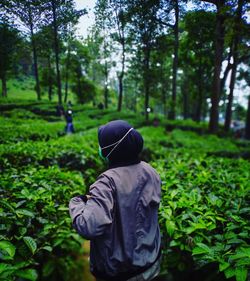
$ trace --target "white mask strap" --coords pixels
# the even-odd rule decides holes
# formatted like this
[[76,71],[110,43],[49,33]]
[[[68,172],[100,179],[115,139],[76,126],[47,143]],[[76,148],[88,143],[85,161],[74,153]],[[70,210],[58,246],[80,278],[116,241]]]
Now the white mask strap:
[[116,142],[112,144],[101,148],[102,150],[108,148],[112,146],[114,146],[114,147],[109,153],[106,157],[107,159],[108,157],[114,150],[123,140],[129,133],[129,132],[133,130],[133,128],[130,128],[127,132],[121,139]]

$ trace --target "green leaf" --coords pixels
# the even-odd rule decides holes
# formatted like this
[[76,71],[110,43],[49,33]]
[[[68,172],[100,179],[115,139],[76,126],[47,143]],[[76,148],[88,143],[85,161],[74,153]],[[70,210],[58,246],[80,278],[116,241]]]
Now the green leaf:
[[234,276],[235,275],[235,271],[233,267],[230,267],[224,271],[226,278],[228,279]]
[[1,279],[1,274],[5,273],[3,272],[14,271],[13,265],[12,267],[10,264],[0,263],[0,277]]
[[[16,248],[13,244],[8,241],[0,241],[0,250],[2,253],[2,259],[9,260],[9,259],[13,259],[15,254]],[[7,253],[8,255],[5,254]]]
[[7,202],[1,199],[0,203],[0,207],[1,206],[7,209],[8,209],[12,212],[13,212],[14,214],[15,210],[10,203]]
[[239,281],[245,281],[247,278],[247,269],[242,267],[238,267],[240,268],[236,268],[235,274],[236,276],[236,280]]
[[230,264],[226,262],[223,262],[219,264],[219,271],[221,272],[228,268],[230,265]]
[[19,227],[18,230],[19,234],[22,236],[27,232],[27,228],[25,227]]
[[52,252],[53,248],[50,246],[45,246],[40,249],[43,249],[47,251]]
[[241,266],[246,266],[250,268],[250,258],[243,258],[239,260],[236,262],[236,267]]
[[34,216],[34,214],[30,211],[26,209],[20,209],[16,210],[16,213],[18,217],[27,216],[33,218]]
[[167,219],[166,224],[166,228],[168,233],[170,237],[172,237],[174,232],[176,228],[175,223],[172,221],[168,221]]
[[202,243],[197,243],[197,247],[194,248],[192,252],[193,255],[205,254],[209,254],[211,252],[210,248],[206,245]]
[[55,269],[55,263],[51,260],[49,261],[43,266],[42,273],[44,277],[48,277]]
[[28,247],[32,253],[33,254],[34,254],[37,248],[37,245],[35,241],[32,237],[26,236],[24,237],[23,238],[23,239],[25,243]]
[[31,269],[26,269],[22,270],[19,270],[15,272],[16,275],[22,278],[26,278],[25,279],[33,281],[37,280],[38,276],[38,275],[36,271],[37,270]]

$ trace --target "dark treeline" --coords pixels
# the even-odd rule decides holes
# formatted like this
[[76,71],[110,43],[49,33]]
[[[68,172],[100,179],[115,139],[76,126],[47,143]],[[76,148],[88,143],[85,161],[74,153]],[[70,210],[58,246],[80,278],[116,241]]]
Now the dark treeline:
[[144,113],[147,120],[151,111],[164,114],[168,118],[173,120],[177,118],[192,119],[199,122],[208,118],[210,132],[214,133],[218,132],[219,120],[224,120],[224,131],[229,131],[235,113],[245,120],[246,126],[245,136],[250,140],[250,94],[248,94],[248,109],[246,110],[234,100],[236,83],[250,86],[250,55],[249,48],[250,38],[248,13],[250,8],[250,3],[246,0],[229,1],[225,0],[187,1],[167,0],[96,0],[95,12],[96,20],[86,39],[79,39],[76,35],[76,25],[80,17],[86,14],[85,10],[76,10],[74,0],[2,0],[0,6],[0,75],[3,97],[7,97],[7,80],[18,75],[35,76],[35,90],[39,101],[46,91],[50,101],[53,95],[57,95],[59,103],[67,102],[69,90],[75,93],[80,103],[93,102],[102,102],[106,109],[112,100],[117,102],[117,111],[127,108]]

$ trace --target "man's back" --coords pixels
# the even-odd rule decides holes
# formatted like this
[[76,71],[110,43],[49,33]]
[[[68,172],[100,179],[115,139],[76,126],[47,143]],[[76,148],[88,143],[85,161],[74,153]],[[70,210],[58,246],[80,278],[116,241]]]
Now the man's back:
[[[110,192],[112,192],[113,199],[112,206],[109,206],[110,201],[106,201],[106,205],[103,210],[112,210],[112,223],[108,225],[103,235],[95,238],[91,243],[91,271],[101,276],[105,272],[112,276],[126,271],[127,267],[130,267],[131,274],[137,271],[150,265],[157,259],[160,249],[160,235],[158,223],[158,208],[160,200],[160,178],[153,168],[145,162],[141,162],[138,164],[106,170],[100,177],[90,188],[90,193],[93,198],[97,197],[102,190],[98,190],[99,181],[105,182],[111,187]],[[104,216],[109,216],[109,214],[101,214]]]
[[89,194],[84,196],[80,195],[71,199],[69,207],[71,216],[75,229],[84,237],[91,240],[90,262],[91,266],[91,272],[97,277],[104,280],[117,280],[121,281],[126,280],[133,280],[142,275],[143,280],[150,280],[159,273],[160,263],[160,234],[158,222],[158,210],[161,190],[160,177],[152,167],[148,164],[140,161],[139,155],[143,147],[143,139],[139,132],[126,122],[122,120],[114,120],[98,128],[99,155],[105,160],[108,165],[108,169],[98,177],[96,181],[90,188]]

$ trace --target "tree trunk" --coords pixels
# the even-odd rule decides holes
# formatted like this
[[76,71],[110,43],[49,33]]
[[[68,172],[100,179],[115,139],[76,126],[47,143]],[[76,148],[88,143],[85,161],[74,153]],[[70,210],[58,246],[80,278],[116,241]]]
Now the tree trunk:
[[222,98],[222,95],[225,85],[226,80],[230,70],[232,69],[232,64],[230,63],[232,55],[232,45],[231,43],[230,50],[227,61],[227,65],[223,75],[223,78],[221,79],[220,86],[221,87],[220,92],[221,92],[220,95]]
[[228,98],[228,102],[226,110],[226,114],[224,127],[225,131],[229,131],[231,123],[232,115],[232,107],[233,103],[234,91],[236,77],[238,62],[238,45],[240,40],[239,35],[239,31],[240,27],[239,24],[241,19],[242,13],[243,0],[239,0],[238,3],[237,15],[235,19],[235,29],[234,29],[236,32],[234,36],[233,53],[233,59],[234,59],[231,73],[230,86],[230,92]]
[[108,109],[108,87],[109,86],[105,85],[104,92],[104,99],[105,109]]
[[1,80],[2,82],[2,97],[7,97],[7,86],[6,79],[5,75],[3,75]]
[[145,113],[146,121],[150,120],[149,119],[149,110],[148,112],[149,106],[149,85],[148,81],[144,81],[145,85]]
[[203,104],[203,69],[202,64],[201,57],[199,57],[199,72],[198,89],[198,96],[196,105],[195,120],[195,121],[200,122],[201,120],[201,116]]
[[145,109],[144,107],[145,112],[145,116],[147,122],[149,118],[149,111],[148,113],[149,105],[149,89],[150,85],[149,76],[149,69],[150,51],[150,47],[146,45],[143,52],[144,52],[143,76],[144,90],[145,98],[144,103]]
[[250,94],[248,97],[248,107],[247,111],[246,122],[245,135],[246,139],[250,140]]
[[123,80],[122,75],[119,75],[118,79],[119,83],[119,90],[118,105],[118,111],[121,111],[122,106],[123,90]]
[[[118,79],[119,79],[119,92],[118,107],[118,111],[121,111],[122,107],[123,93],[123,79],[124,75],[125,59],[125,46],[124,39],[123,37],[122,43],[123,41],[122,46],[122,69]],[[124,35],[122,36],[124,37]]]
[[108,107],[108,66],[106,60],[105,62],[105,66],[104,70],[105,80],[104,95],[104,104],[106,110]]
[[[224,126],[225,131],[229,131],[231,123],[232,116],[232,112],[233,98],[235,82],[236,78],[237,67],[237,63],[235,60],[233,66],[231,73],[230,84],[229,88],[230,88],[229,96],[228,97],[228,101],[226,109],[225,121]],[[236,56],[234,59],[236,60]]]
[[69,73],[68,71],[70,63],[70,47],[68,47],[67,55],[66,66],[66,70],[65,85],[65,90],[64,99],[64,103],[68,102],[67,101],[68,95],[68,85]]
[[187,82],[186,78],[185,81],[182,86],[183,100],[183,117],[184,121],[186,118],[187,120],[189,116],[188,109],[188,84],[185,82]]
[[34,37],[34,29],[33,25],[32,12],[30,6],[29,8],[29,23],[31,39],[32,48],[33,58],[34,68],[36,84],[35,88],[37,95],[37,99],[40,100],[41,100],[40,86],[39,75],[37,59],[37,55],[36,44]]
[[51,65],[50,56],[48,56],[48,64],[49,78],[49,82],[48,80],[49,84],[48,91],[48,97],[50,102],[52,99],[52,86],[53,88],[52,84],[52,80],[51,71],[52,71],[51,69]]
[[58,103],[61,104],[62,104],[62,97],[61,80],[60,69],[59,52],[59,48],[58,29],[57,22],[56,5],[55,0],[51,0],[53,16],[54,42],[54,47],[56,63],[57,82],[58,94]]
[[222,13],[223,8],[225,4],[225,0],[221,0],[223,1],[220,1],[216,4],[217,8],[216,22],[215,39],[215,52],[214,69],[213,84],[212,89],[211,102],[212,104],[210,113],[209,130],[212,133],[216,133],[218,129],[219,109],[220,87],[220,76],[222,64],[222,58],[224,43],[224,17]]
[[165,118],[167,115],[167,106],[166,104],[167,98],[166,94],[167,96],[166,89],[162,84],[162,92],[161,90],[162,94],[162,99],[163,111]]
[[169,119],[175,120],[176,118],[176,85],[177,75],[178,63],[178,59],[179,39],[179,9],[178,0],[175,0],[175,15],[174,34],[174,39],[175,37],[174,46],[174,56],[172,70],[172,80],[172,105],[170,109],[169,115]]
[[81,87],[81,73],[82,75],[81,71],[81,67],[79,64],[76,71],[77,79],[77,86],[78,98],[79,96],[81,101],[82,100],[81,95],[81,90],[82,92]]

